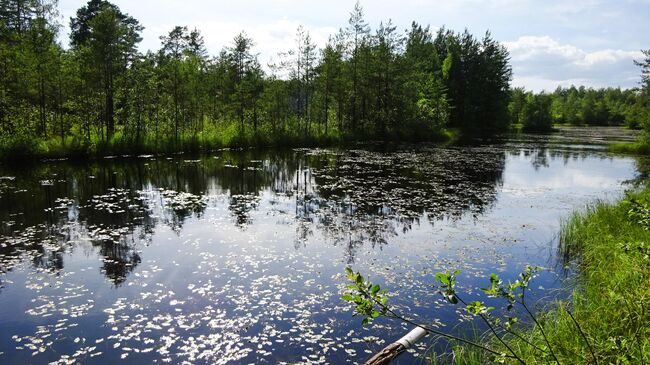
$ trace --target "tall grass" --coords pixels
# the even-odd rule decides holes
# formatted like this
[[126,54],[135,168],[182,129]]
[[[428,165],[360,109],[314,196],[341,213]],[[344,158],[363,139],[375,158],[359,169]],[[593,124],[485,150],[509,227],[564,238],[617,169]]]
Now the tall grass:
[[[572,215],[563,225],[560,237],[559,253],[564,265],[576,265],[578,270],[577,284],[570,302],[557,302],[548,310],[539,314],[538,319],[558,359],[561,364],[650,364],[650,187],[640,191],[628,193],[624,199],[615,203],[600,202]],[[507,343],[528,364],[556,363],[552,358],[542,356],[534,347],[547,348],[539,328],[531,327],[521,331],[522,338],[507,336]],[[454,363],[480,364],[494,362],[488,355],[470,347]],[[495,340],[492,347],[498,347],[499,343]],[[507,359],[505,363],[516,363]]]
[[290,131],[279,133],[264,129],[260,129],[256,133],[250,130],[240,131],[234,122],[216,127],[208,127],[199,132],[184,132],[175,136],[171,133],[160,133],[156,135],[147,135],[139,139],[122,130],[117,130],[110,139],[106,140],[103,136],[94,133],[89,137],[77,134],[63,138],[55,137],[45,140],[29,136],[6,136],[0,139],[0,161],[21,161],[29,159],[48,158],[85,158],[115,155],[152,154],[167,154],[183,152],[190,153],[206,152],[224,147],[273,147],[322,146],[340,143],[344,139],[338,132],[334,131],[327,134],[311,134],[306,137]]
[[[132,132],[119,129],[107,141],[101,131],[93,131],[89,137],[78,130],[63,138],[57,136],[44,140],[26,134],[18,136],[0,136],[0,161],[20,161],[28,159],[49,158],[74,158],[78,159],[116,155],[190,153],[206,152],[216,149],[228,147],[307,147],[336,145],[356,141],[368,141],[378,139],[378,134],[365,131],[360,131],[354,134],[342,132],[335,128],[330,128],[327,133],[316,127],[308,131],[294,122],[276,130],[267,125],[263,125],[255,131],[248,126],[242,131],[238,123],[227,122],[205,123],[199,132],[186,131],[175,135],[169,130],[162,130],[155,133],[151,131],[137,139]],[[458,132],[454,130],[438,130],[430,128],[419,128],[417,133],[396,132],[381,138],[389,141],[438,142],[458,139]]]
[[[602,363],[641,364],[650,362],[650,256],[650,188],[630,193],[622,201],[612,204],[598,203],[581,213],[574,214],[562,229],[560,249],[565,259],[576,261],[580,271],[579,286],[574,295],[575,316],[593,343],[596,356]],[[556,333],[558,344],[570,340],[571,334],[560,331]],[[582,357],[573,359],[588,359],[583,347],[570,348]],[[568,320],[564,314],[561,319]]]

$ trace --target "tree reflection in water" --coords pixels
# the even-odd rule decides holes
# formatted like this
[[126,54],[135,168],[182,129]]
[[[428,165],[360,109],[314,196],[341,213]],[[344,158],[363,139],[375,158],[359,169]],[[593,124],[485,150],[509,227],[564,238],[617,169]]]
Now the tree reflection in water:
[[[120,285],[141,261],[141,248],[149,243],[157,225],[163,225],[180,235],[187,219],[201,219],[207,208],[226,203],[234,225],[244,230],[255,223],[254,212],[267,200],[271,211],[286,209],[280,202],[292,199],[295,229],[294,248],[308,247],[310,238],[319,233],[331,244],[345,248],[346,262],[354,262],[358,249],[364,245],[381,249],[391,238],[407,232],[425,220],[433,224],[440,220],[455,220],[467,213],[479,215],[494,203],[502,178],[507,154],[515,152],[499,147],[473,147],[473,154],[460,149],[419,146],[390,151],[301,149],[289,151],[225,151],[197,160],[157,158],[100,161],[87,166],[63,162],[44,164],[25,171],[2,171],[2,176],[16,176],[13,180],[2,180],[0,200],[3,224],[0,228],[3,242],[8,242],[0,251],[8,269],[18,261],[7,257],[30,257],[34,265],[55,271],[64,268],[64,253],[83,240],[90,241],[103,261],[103,273],[115,285]],[[549,156],[544,146],[523,153],[534,154],[533,163],[537,168],[546,166]],[[563,158],[579,158],[575,151]]]

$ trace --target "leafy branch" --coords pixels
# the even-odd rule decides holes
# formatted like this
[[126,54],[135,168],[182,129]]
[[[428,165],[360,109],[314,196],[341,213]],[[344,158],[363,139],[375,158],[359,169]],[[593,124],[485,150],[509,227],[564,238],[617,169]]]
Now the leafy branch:
[[[456,283],[460,270],[435,274],[439,289],[438,293],[442,295],[451,305],[462,305],[467,313],[474,317],[478,317],[485,323],[492,334],[507,351],[506,352],[453,335],[414,321],[401,314],[389,304],[387,290],[363,277],[359,272],[354,272],[350,267],[346,268],[346,274],[350,284],[346,286],[347,290],[342,299],[355,305],[355,315],[363,316],[362,325],[369,325],[374,318],[383,317],[394,319],[422,328],[431,334],[454,340],[470,345],[497,356],[502,359],[509,358],[525,365],[525,360],[508,344],[506,335],[511,335],[523,341],[540,353],[551,358],[555,363],[560,364],[552,345],[547,336],[542,325],[532,311],[526,301],[526,293],[530,288],[530,283],[540,268],[527,266],[514,282],[505,283],[495,274],[491,274],[489,286],[481,289],[489,298],[500,298],[505,300],[505,310],[513,315],[506,315],[505,320],[501,318],[494,318],[491,314],[496,308],[487,305],[482,301],[465,301],[456,290]],[[541,347],[536,345],[514,330],[514,326],[519,322],[516,307],[521,307],[541,333],[545,346]],[[580,334],[586,342],[596,362],[597,361],[590,343],[575,318],[571,315],[572,319]]]
[[355,315],[363,316],[362,325],[368,325],[375,318],[382,316],[388,318],[395,319],[424,329],[429,333],[460,342],[476,347],[500,357],[514,357],[511,355],[505,354],[486,346],[433,328],[424,324],[418,323],[400,314],[388,305],[387,289],[381,289],[378,284],[374,284],[365,278],[358,272],[355,273],[351,268],[347,267],[346,270],[347,278],[353,283],[347,285],[348,293],[343,295],[341,299],[355,304]]

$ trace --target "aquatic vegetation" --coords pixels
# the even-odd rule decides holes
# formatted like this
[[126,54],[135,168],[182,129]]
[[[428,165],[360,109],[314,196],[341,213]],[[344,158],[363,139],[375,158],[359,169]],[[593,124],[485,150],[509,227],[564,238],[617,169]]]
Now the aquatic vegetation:
[[[388,300],[400,310],[441,328],[452,328],[458,336],[472,331],[466,312],[460,317],[443,296],[429,296],[435,273],[450,267],[462,269],[457,285],[472,302],[490,271],[507,280],[525,264],[546,265],[560,216],[567,208],[581,205],[602,193],[620,194],[620,181],[635,177],[635,162],[622,156],[612,160],[600,151],[549,147],[537,139],[537,148],[523,148],[514,141],[501,146],[487,145],[464,149],[406,145],[386,150],[373,146],[353,150],[301,149],[284,151],[222,150],[201,159],[187,156],[114,158],[83,165],[57,161],[20,170],[0,166],[0,175],[16,178],[0,180],[0,322],[0,362],[89,363],[111,362],[274,363],[354,363],[368,357],[406,329],[379,318],[369,328],[358,328],[358,321],[349,317],[349,305],[340,301],[343,268],[350,263],[377,279],[382,287],[398,288]],[[558,288],[558,273],[542,272],[535,282],[544,288],[530,298],[566,297]],[[571,178],[571,194],[548,182],[571,171],[598,179],[598,185]],[[414,361],[430,344],[421,343],[404,356]],[[534,161],[543,157],[547,164],[535,166]],[[640,250],[631,240],[629,250]]]
[[163,190],[161,193],[165,201],[165,204],[174,210],[179,211],[199,211],[206,207],[206,203],[204,197],[185,192],[179,192],[171,190]]
[[638,141],[636,142],[627,142],[611,143],[608,147],[609,150],[616,153],[630,154],[645,155],[650,154],[650,145],[645,141]]

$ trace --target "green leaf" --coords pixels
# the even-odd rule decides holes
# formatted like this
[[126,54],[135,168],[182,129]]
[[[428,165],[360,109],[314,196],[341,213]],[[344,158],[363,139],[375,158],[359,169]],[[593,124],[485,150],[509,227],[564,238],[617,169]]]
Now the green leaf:
[[438,281],[444,284],[449,284],[449,280],[446,274],[441,273],[437,273],[435,276]]
[[378,293],[380,289],[380,286],[376,284],[374,285],[373,285],[371,289],[371,293],[374,294]]
[[341,297],[342,300],[346,301],[350,301],[354,300],[354,297],[352,295],[346,294]]
[[359,274],[356,274],[356,276],[355,280],[357,284],[361,285],[363,282],[363,276]]

